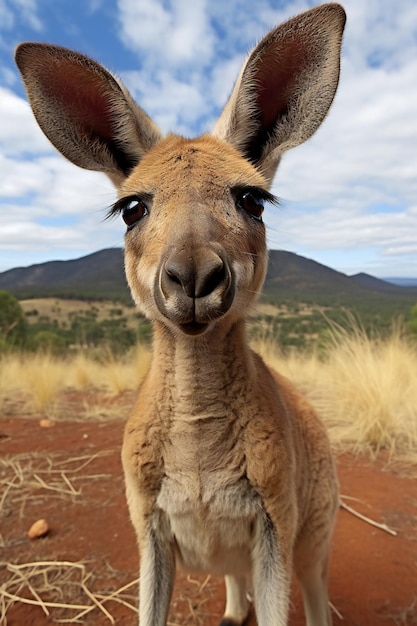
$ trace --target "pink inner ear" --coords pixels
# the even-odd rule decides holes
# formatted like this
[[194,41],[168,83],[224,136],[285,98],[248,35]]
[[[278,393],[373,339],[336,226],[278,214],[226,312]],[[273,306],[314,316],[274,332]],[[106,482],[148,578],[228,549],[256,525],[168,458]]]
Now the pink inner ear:
[[43,72],[41,77],[45,90],[52,94],[55,100],[70,119],[83,129],[83,132],[91,136],[99,137],[108,142],[114,137],[112,115],[109,103],[111,95],[108,85],[99,74],[80,65],[68,62],[51,63],[49,71]]
[[275,125],[287,111],[291,102],[297,95],[297,87],[302,74],[312,61],[311,48],[301,39],[293,39],[289,41],[279,40],[270,45],[266,53],[258,60],[254,77],[257,88],[257,100],[261,117],[263,131],[272,131]]

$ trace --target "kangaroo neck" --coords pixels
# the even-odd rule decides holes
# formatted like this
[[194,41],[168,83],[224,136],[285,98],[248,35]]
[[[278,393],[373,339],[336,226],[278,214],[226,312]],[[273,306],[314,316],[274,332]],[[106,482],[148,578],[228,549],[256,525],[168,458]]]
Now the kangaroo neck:
[[244,322],[241,321],[232,326],[226,334],[212,333],[208,336],[192,337],[185,335],[175,336],[163,326],[154,325],[154,351],[150,374],[151,379],[158,379],[164,391],[165,398],[170,397],[169,404],[174,407],[177,415],[191,419],[224,415],[225,410],[231,410],[236,399],[245,395],[254,377],[254,367],[252,353],[248,346]]

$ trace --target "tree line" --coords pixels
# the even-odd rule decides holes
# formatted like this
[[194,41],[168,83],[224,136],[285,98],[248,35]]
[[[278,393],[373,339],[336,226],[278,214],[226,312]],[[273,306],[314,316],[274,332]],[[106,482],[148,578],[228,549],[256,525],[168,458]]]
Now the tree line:
[[[6,291],[0,289],[0,352],[11,350],[47,350],[51,352],[63,352],[72,348],[94,348],[105,345],[113,352],[124,352],[138,341],[147,342],[150,338],[150,326],[148,322],[138,319],[137,327],[132,328],[127,319],[123,317],[121,309],[114,309],[114,315],[107,319],[97,320],[98,309],[94,307],[86,311],[70,313],[68,320],[59,324],[57,320],[39,314],[35,308],[25,314],[20,303],[13,295]],[[29,317],[35,318],[32,322],[27,321]]]
[[[120,308],[111,309],[109,318],[98,320],[99,309],[94,305],[88,310],[69,312],[67,320],[60,323],[55,319],[40,315],[36,309],[24,312],[18,299],[7,291],[0,290],[0,352],[12,350],[47,350],[51,352],[63,352],[73,348],[83,348],[88,349],[105,346],[115,353],[126,351],[139,341],[149,342],[151,335],[150,323],[138,317],[137,325],[133,327]],[[308,348],[324,339],[329,328],[329,321],[343,326],[346,319],[346,311],[338,308],[326,311],[327,320],[319,311],[310,311],[307,316],[297,304],[293,303],[292,309],[289,315],[258,315],[251,325],[250,332],[253,339],[267,338],[274,341],[283,347]],[[417,337],[417,302],[411,309],[406,323],[410,331]],[[385,332],[388,321],[383,318],[378,325],[377,331]],[[364,328],[366,332],[373,329],[365,323]],[[29,324],[28,318],[33,318]]]

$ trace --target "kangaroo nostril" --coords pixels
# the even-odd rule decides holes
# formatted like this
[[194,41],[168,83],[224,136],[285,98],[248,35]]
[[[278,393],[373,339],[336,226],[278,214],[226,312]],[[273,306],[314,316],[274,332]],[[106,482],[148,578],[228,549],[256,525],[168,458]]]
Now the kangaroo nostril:
[[172,255],[166,262],[164,268],[166,277],[168,278],[168,285],[180,286],[187,296],[194,298],[195,288],[195,276],[194,263],[192,257],[179,255]]
[[220,257],[211,259],[209,263],[205,266],[203,271],[200,271],[196,277],[195,292],[195,297],[197,298],[204,297],[212,293],[225,279],[226,275],[224,263]]
[[173,270],[166,267],[165,270],[171,281],[179,285],[182,285],[181,279],[175,274]]

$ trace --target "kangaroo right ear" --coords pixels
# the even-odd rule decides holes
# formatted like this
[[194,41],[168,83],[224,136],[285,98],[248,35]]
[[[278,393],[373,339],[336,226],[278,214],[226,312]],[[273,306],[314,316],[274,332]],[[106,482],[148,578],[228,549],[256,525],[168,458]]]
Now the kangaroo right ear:
[[143,110],[137,106],[126,89],[102,66],[85,56],[58,46],[35,43],[22,43],[16,50],[15,59],[22,76],[33,112],[39,125],[52,144],[70,161],[83,168],[105,172],[117,186],[121,183],[146,152],[162,138],[161,133]]
[[341,42],[346,16],[342,7],[337,4],[326,4],[301,14],[276,28],[267,35],[252,52],[242,70],[231,95],[213,131],[214,135],[232,144],[262,172],[270,184],[283,152],[307,140],[317,129],[323,120],[331,104],[338,84]]

